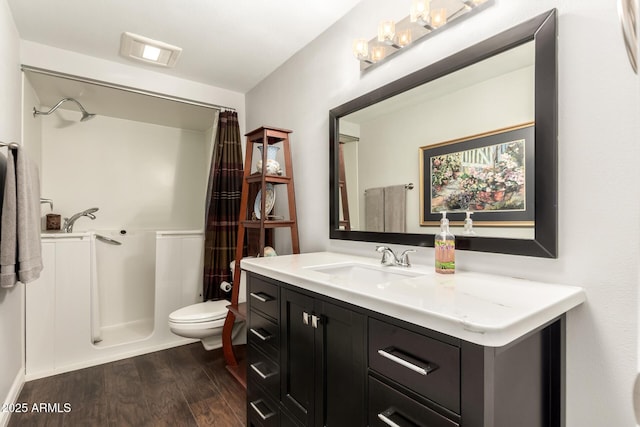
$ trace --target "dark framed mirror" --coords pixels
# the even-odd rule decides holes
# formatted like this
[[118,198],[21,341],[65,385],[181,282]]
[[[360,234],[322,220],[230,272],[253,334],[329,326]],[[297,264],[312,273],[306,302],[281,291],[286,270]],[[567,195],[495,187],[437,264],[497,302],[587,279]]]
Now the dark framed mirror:
[[[457,249],[552,258],[557,257],[557,92],[556,13],[554,9],[335,108],[330,111],[330,239],[336,239],[432,247],[438,227],[428,226],[419,219],[424,199],[433,193],[432,170],[425,166],[423,176],[420,156],[426,149],[460,141],[478,141],[485,135],[516,126],[532,126],[532,138],[527,142],[535,147],[527,160],[527,211],[533,214],[533,221],[515,223],[488,221],[486,226],[479,222],[474,236],[461,235],[462,227],[453,229]],[[401,228],[378,226],[366,209],[374,190],[401,186],[406,188],[406,199]],[[453,210],[453,222],[465,213]],[[477,217],[490,217],[486,211]],[[480,93],[476,99],[470,93]],[[474,203],[474,209],[484,208]]]

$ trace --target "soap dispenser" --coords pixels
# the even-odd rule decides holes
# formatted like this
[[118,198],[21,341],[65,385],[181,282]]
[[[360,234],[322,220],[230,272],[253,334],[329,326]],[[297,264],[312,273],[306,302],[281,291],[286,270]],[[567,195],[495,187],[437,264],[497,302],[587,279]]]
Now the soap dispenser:
[[463,235],[468,236],[474,236],[477,234],[476,233],[473,229],[473,221],[471,218],[472,211],[467,211],[466,214],[466,218],[464,221],[464,228]]
[[435,272],[443,274],[453,274],[455,271],[455,236],[450,232],[449,225],[449,221],[446,217],[446,211],[443,211],[440,223],[440,232],[435,235],[434,245],[435,249]]

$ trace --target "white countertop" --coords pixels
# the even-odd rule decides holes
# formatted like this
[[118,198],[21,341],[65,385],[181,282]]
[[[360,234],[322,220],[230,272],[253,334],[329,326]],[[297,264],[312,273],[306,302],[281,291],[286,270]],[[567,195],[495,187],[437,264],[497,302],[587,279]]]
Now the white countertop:
[[[422,266],[402,267],[381,267],[378,259],[361,257],[337,253],[322,252],[259,258],[244,258],[241,263],[242,269],[256,273],[318,293],[474,343],[492,347],[501,347],[554,319],[585,301],[586,297],[584,290],[580,287],[543,283],[514,278],[468,272],[457,272],[451,275],[436,274],[431,267]],[[312,270],[317,267],[352,263],[390,272],[425,273],[419,276],[395,279],[385,283],[356,283],[343,277]]]

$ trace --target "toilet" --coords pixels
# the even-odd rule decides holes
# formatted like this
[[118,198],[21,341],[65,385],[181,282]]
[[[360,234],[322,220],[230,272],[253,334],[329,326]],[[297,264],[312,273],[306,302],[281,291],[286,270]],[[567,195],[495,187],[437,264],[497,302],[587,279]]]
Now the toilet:
[[[228,311],[226,307],[230,302],[226,300],[216,300],[197,303],[178,309],[170,314],[168,322],[171,332],[175,334],[183,337],[201,340],[202,344],[207,351],[222,347],[222,331]],[[238,302],[246,302],[246,288],[244,275],[242,275],[240,282],[240,289]],[[232,339],[236,338],[244,327],[244,321],[236,321],[232,331]],[[232,263],[232,275],[235,266]]]

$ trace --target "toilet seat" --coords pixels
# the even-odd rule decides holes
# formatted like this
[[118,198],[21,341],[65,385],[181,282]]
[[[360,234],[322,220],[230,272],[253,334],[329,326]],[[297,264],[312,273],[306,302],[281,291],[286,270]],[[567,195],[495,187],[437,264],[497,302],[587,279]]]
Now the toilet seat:
[[[209,301],[198,303],[178,309],[169,315],[168,325],[171,332],[181,337],[201,340],[203,347],[207,350],[212,350],[222,346],[222,333],[226,322],[229,302],[226,300],[219,300],[217,301]],[[231,334],[233,340],[238,336],[241,330],[244,330],[244,321],[237,319],[234,323]]]
[[169,322],[176,324],[201,324],[214,321],[224,320],[228,311],[226,307],[230,303],[226,300],[218,300],[216,301],[208,301],[191,305],[177,310],[173,312],[169,315]]

